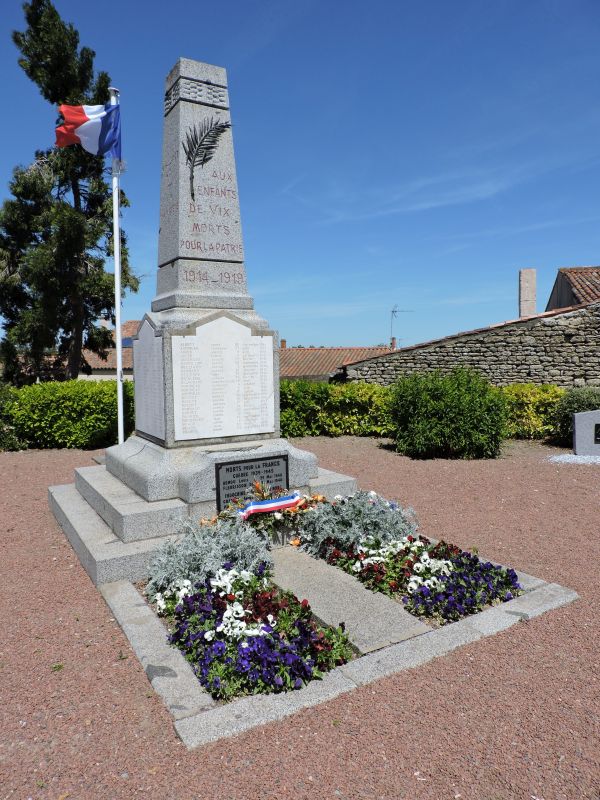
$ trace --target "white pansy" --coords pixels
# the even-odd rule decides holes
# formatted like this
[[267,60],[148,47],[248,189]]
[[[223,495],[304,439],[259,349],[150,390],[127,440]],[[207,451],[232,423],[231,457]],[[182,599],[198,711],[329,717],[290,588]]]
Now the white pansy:
[[176,599],[179,604],[183,598],[192,594],[192,586],[191,581],[187,580],[183,580],[178,582],[178,587],[175,592]]
[[221,568],[217,572],[214,578],[210,580],[211,587],[217,591],[221,597],[230,594],[234,594],[238,597],[242,595],[241,591],[234,592],[233,585],[236,581],[242,581],[244,584],[250,582],[254,576],[251,572],[244,570],[238,572],[235,568],[228,570]]
[[227,638],[238,639],[248,637],[266,635],[261,625],[248,625],[244,618],[248,612],[237,600],[231,604],[228,604],[222,618],[221,622],[216,628],[216,633],[223,633]]
[[209,630],[204,632],[204,639],[208,641],[212,641],[213,640],[215,635],[215,631],[213,630]]
[[242,635],[246,637],[261,636],[265,634],[262,628],[254,626],[245,626]]
[[425,571],[425,565],[420,562],[418,562],[414,565],[413,570],[415,573],[419,574]]
[[274,512],[274,516],[275,520],[279,521],[280,520],[283,518],[283,514],[280,512]]
[[166,607],[166,603],[164,598],[162,594],[157,592],[155,600],[157,608],[157,610],[159,614],[163,612],[164,611]]

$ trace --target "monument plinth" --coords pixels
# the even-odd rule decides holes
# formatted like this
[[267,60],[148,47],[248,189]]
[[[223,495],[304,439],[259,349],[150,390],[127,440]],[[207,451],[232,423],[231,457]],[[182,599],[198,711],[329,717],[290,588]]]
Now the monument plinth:
[[106,465],[76,470],[76,485],[50,489],[51,507],[95,582],[143,577],[152,552],[167,536],[178,533],[181,518],[208,516],[248,490],[254,480],[306,492],[319,492],[329,497],[352,492],[357,487],[353,478],[319,469],[315,455],[296,448],[279,435],[279,347],[277,334],[256,312],[247,288],[226,70],[222,68],[182,58],[168,75],[165,94],[158,259],[157,294],[133,341],[136,432],[123,444],[106,449]]

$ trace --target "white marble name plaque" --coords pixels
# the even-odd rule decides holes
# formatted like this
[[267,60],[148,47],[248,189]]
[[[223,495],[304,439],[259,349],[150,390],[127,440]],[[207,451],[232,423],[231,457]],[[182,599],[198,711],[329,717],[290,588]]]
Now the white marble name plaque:
[[273,337],[269,335],[253,335],[248,326],[224,316],[198,326],[195,334],[172,337],[174,431],[176,440],[190,440],[266,433],[274,431]]
[[216,476],[216,490],[217,510],[221,512],[231,501],[242,499],[251,495],[253,481],[258,481],[272,488],[287,489],[289,485],[288,458],[286,454],[259,459],[249,459],[233,462],[219,463],[215,464]]
[[162,351],[162,338],[154,336],[154,330],[148,321],[144,320],[139,332],[138,339],[133,341],[134,379],[135,407],[135,422],[136,430],[150,435],[164,441],[165,435],[164,392],[164,377]]

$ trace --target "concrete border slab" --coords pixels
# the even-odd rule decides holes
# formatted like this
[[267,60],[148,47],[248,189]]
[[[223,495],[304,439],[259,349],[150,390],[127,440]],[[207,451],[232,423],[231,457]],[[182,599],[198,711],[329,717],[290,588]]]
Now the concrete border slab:
[[281,588],[292,591],[300,600],[307,599],[315,616],[329,627],[336,627],[342,623],[352,643],[362,655],[429,631],[430,627],[404,609],[402,605],[381,593],[369,590],[353,576],[302,551],[291,547],[284,547],[273,550],[274,571],[273,580]]
[[215,705],[215,701],[200,685],[190,665],[179,651],[167,643],[167,633],[164,626],[144,599],[130,582],[123,580],[102,585],[100,590],[111,611],[127,637],[151,684],[176,720],[190,716]]
[[189,665],[180,653],[166,643],[165,629],[135,587],[127,581],[112,582],[99,588],[122,628],[154,688],[160,695],[173,715],[175,731],[188,749],[242,733],[257,726],[282,719],[301,710],[330,700],[354,689],[407,669],[412,669],[444,655],[461,646],[471,644],[531,618],[574,601],[578,596],[576,592],[556,584],[535,583],[540,580],[528,575],[536,585],[517,598],[451,624],[414,633],[411,638],[367,654],[331,671],[320,681],[315,681],[296,691],[279,694],[250,696],[225,704],[218,704],[202,689]]

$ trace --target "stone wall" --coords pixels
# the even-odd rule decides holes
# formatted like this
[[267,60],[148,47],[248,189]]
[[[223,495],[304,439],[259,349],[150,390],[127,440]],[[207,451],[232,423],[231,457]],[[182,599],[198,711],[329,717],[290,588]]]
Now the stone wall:
[[391,383],[397,378],[413,372],[437,369],[446,372],[459,365],[475,368],[493,383],[499,385],[525,382],[554,384],[564,387],[600,385],[600,302],[569,311],[551,312],[533,317],[456,335],[439,340],[405,348],[389,354],[357,363],[346,368],[346,379],[350,381],[364,381],[386,385]]

